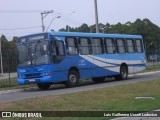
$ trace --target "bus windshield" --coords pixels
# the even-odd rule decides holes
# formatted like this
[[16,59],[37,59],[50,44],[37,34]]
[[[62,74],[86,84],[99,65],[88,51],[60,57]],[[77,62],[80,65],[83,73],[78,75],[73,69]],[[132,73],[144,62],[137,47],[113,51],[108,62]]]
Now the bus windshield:
[[49,50],[48,45],[48,41],[36,41],[38,42],[29,43],[25,43],[21,45],[19,45],[17,46],[18,50],[18,55],[19,55],[18,57],[19,65],[17,66],[21,67],[26,66],[37,65],[48,64],[50,63]]

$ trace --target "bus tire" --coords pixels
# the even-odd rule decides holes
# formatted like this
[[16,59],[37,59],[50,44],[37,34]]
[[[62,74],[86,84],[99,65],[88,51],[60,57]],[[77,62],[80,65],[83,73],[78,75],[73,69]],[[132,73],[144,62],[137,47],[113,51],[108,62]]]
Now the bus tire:
[[38,83],[37,85],[39,89],[44,90],[48,90],[50,88],[51,84],[52,83]]
[[128,78],[128,69],[126,65],[122,65],[120,68],[120,74],[115,76],[114,76],[116,80],[124,80]]
[[66,86],[70,88],[70,87],[74,87],[78,85],[79,83],[79,74],[74,70],[70,70],[68,74],[68,80],[66,82]]
[[92,81],[96,83],[100,83],[104,82],[105,78],[106,77],[101,77],[97,78],[92,78]]

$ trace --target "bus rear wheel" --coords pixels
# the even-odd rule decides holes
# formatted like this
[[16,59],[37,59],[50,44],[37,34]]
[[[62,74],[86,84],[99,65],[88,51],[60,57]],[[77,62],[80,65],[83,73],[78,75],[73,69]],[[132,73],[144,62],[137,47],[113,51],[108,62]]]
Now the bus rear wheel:
[[79,74],[74,70],[70,70],[68,74],[68,80],[66,82],[66,86],[69,87],[74,87],[78,85],[79,83]]
[[128,69],[126,65],[122,65],[120,68],[120,74],[115,76],[114,76],[116,80],[124,80],[128,78]]
[[44,90],[48,90],[50,88],[51,84],[52,83],[38,83],[37,85],[39,89]]

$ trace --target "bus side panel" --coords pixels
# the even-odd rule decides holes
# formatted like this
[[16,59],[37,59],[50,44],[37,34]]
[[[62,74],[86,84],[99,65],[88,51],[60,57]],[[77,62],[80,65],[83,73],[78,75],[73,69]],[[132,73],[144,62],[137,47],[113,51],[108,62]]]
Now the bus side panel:
[[67,80],[67,72],[65,68],[63,67],[64,63],[62,62],[58,64],[52,64],[50,68],[50,70],[52,73],[52,79],[53,83],[61,82]]
[[92,65],[93,67],[92,63],[82,57],[78,55],[74,55],[70,56],[66,56],[64,59],[64,60],[57,64],[57,63],[55,64],[54,62],[52,71],[53,73],[53,82],[57,82],[66,81],[68,80],[68,74],[69,70],[74,70],[75,68],[78,69],[79,75],[80,73],[80,78],[88,78],[92,77],[92,71],[93,73]]
[[107,63],[106,54],[101,55],[103,54],[99,55],[94,55],[90,56],[93,60],[93,66],[94,70],[93,73],[93,77],[98,77],[107,76],[111,73],[110,72],[107,68]]
[[107,62],[106,64],[105,54],[101,55],[103,54],[99,55],[93,55],[92,57],[94,61],[93,64],[94,62],[94,69],[93,73],[94,77],[96,77],[107,76],[109,72],[107,68],[106,70]]
[[[91,55],[83,56],[84,58],[85,59],[89,61],[91,64],[92,62],[92,77],[96,77],[109,76],[119,74],[119,66],[114,64],[115,63],[108,63],[108,59],[107,61],[106,56],[105,54],[103,55]],[[118,71],[117,69],[118,67]]]
[[75,67],[77,67],[78,56],[65,56],[65,58],[59,63],[53,63],[53,70],[52,68],[53,76],[53,80],[54,82],[58,82],[67,81],[68,79],[68,70],[69,72],[70,68]]
[[78,65],[77,63],[78,67],[78,68],[80,72],[80,78],[91,78],[93,74],[94,69],[93,68],[93,60],[92,59],[87,56],[89,55],[80,55],[78,58]]
[[[131,55],[128,55],[128,56],[130,63],[130,67],[131,65],[133,69],[134,70],[129,72],[131,73],[135,73],[140,71],[145,70],[146,66],[146,64],[145,53],[136,53],[133,55],[129,54]],[[134,56],[134,59],[133,57]]]

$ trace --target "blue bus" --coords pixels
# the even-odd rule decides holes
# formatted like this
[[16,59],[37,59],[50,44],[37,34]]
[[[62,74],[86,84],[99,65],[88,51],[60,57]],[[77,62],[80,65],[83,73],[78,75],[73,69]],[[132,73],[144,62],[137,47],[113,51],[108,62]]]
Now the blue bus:
[[79,85],[79,79],[90,78],[96,83],[103,82],[106,77],[113,77],[118,80],[127,79],[129,73],[135,73],[144,70],[146,66],[146,60],[143,40],[141,35],[136,35],[112,34],[92,33],[70,32],[56,32],[52,31],[50,32],[40,33],[19,37],[16,44],[18,53],[18,65],[17,69],[18,77],[18,84],[36,84],[39,88],[44,90],[49,88],[52,84],[57,83],[64,83],[68,87],[73,87]]

